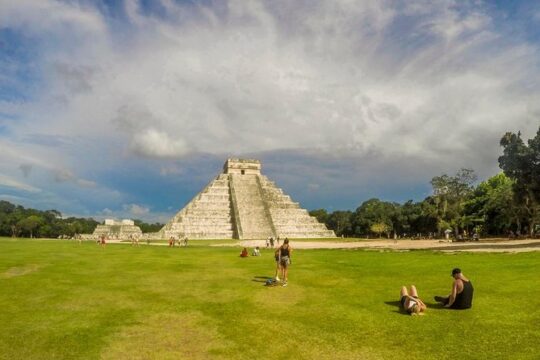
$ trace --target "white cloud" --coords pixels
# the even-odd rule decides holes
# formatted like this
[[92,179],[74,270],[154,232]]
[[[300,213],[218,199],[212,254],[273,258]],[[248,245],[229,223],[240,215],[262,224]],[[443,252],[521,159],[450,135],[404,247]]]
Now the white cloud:
[[12,189],[21,190],[27,192],[33,192],[31,193],[39,192],[42,190],[38,188],[21,182],[4,175],[0,175],[0,186],[3,187],[14,188]]
[[144,156],[180,158],[189,152],[188,148],[183,139],[173,140],[167,133],[151,128],[139,133],[135,134],[130,145],[133,152]]
[[150,210],[149,208],[142,205],[134,204],[126,204],[122,206],[124,211],[126,211],[131,215],[136,217],[141,216],[148,214]]
[[[74,31],[78,32],[101,33],[105,31],[105,24],[102,18],[95,9],[74,4],[73,5],[53,0],[19,0],[15,1],[7,0],[0,0],[0,7],[3,9],[0,13],[0,23],[5,27],[22,28],[26,31],[31,31],[34,35],[42,34],[43,31],[51,32],[51,34],[68,30],[72,36]],[[72,26],[77,23],[76,27]]]
[[[141,157],[171,159],[206,153],[217,155],[295,151],[330,154],[370,162],[376,153],[381,169],[398,157],[411,166],[474,167],[487,174],[497,167],[498,141],[503,132],[522,130],[526,135],[537,129],[540,110],[539,46],[517,39],[497,28],[483,4],[451,1],[311,1],[307,2],[223,1],[189,7],[169,0],[161,1],[169,12],[166,17],[146,14],[137,0],[124,2],[129,24],[118,25],[92,7],[48,0],[0,1],[0,23],[39,40],[41,53],[34,66],[43,70],[37,97],[17,103],[1,101],[0,111],[22,119],[8,124],[11,140],[0,139],[0,147],[9,148],[13,156],[0,154],[0,159],[13,164],[10,169],[28,164],[45,166],[55,171],[58,181],[72,181],[81,186],[100,187],[95,181],[83,179],[85,173],[122,166],[126,160]],[[177,168],[166,164],[160,167],[161,174],[177,174]],[[54,146],[45,139],[73,139]]]

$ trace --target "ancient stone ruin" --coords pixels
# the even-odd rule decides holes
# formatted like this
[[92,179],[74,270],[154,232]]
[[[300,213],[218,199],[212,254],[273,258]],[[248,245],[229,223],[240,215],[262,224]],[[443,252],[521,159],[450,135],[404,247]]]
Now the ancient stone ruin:
[[328,229],[315,218],[311,216],[271,181],[265,176],[261,174],[261,164],[259,160],[245,159],[228,159],[224,165],[223,172],[212,181],[164,226],[157,235],[161,238],[169,239],[172,235],[178,238],[185,236],[191,239],[265,239],[271,236],[285,238],[320,238],[335,237],[334,232]]
[[112,219],[106,219],[104,223],[97,226],[92,235],[95,238],[99,238],[102,234],[110,238],[123,239],[128,239],[132,235],[140,237],[142,233],[141,229],[135,225],[133,220],[125,219],[120,221],[116,221]]

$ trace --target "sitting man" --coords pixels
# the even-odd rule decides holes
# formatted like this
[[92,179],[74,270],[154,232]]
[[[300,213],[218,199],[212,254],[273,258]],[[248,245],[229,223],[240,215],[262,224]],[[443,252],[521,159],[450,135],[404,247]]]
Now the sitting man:
[[240,252],[240,257],[247,257],[249,256],[247,248],[244,247],[241,253]]
[[260,256],[261,254],[260,255],[260,250],[258,246],[257,247],[253,249],[252,256]]
[[472,307],[472,302],[474,289],[473,288],[471,281],[464,276],[459,268],[454,268],[452,271],[452,276],[454,280],[451,294],[447,297],[435,296],[435,301],[442,303],[446,308],[459,309],[467,309]]

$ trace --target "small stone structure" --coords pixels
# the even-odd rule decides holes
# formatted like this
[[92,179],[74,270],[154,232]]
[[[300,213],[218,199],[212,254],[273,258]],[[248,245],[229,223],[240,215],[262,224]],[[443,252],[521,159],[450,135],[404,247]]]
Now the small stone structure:
[[121,239],[128,239],[132,235],[136,236],[141,237],[142,233],[141,229],[135,225],[133,220],[126,219],[118,221],[111,219],[105,219],[103,226],[98,224],[92,235],[95,238],[105,235],[112,238]]
[[283,238],[320,238],[335,237],[335,233],[311,216],[271,181],[265,176],[261,174],[261,161],[250,159],[229,159],[224,163],[223,172],[214,179],[163,227],[154,237],[167,239],[173,236],[179,238],[185,236],[191,239],[265,239],[271,236]]

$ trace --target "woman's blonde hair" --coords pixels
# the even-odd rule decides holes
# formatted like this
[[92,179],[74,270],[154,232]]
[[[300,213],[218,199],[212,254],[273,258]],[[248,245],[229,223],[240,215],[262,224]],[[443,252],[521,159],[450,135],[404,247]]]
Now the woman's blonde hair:
[[410,314],[413,315],[418,315],[421,311],[421,309],[418,303],[415,303],[410,309]]

